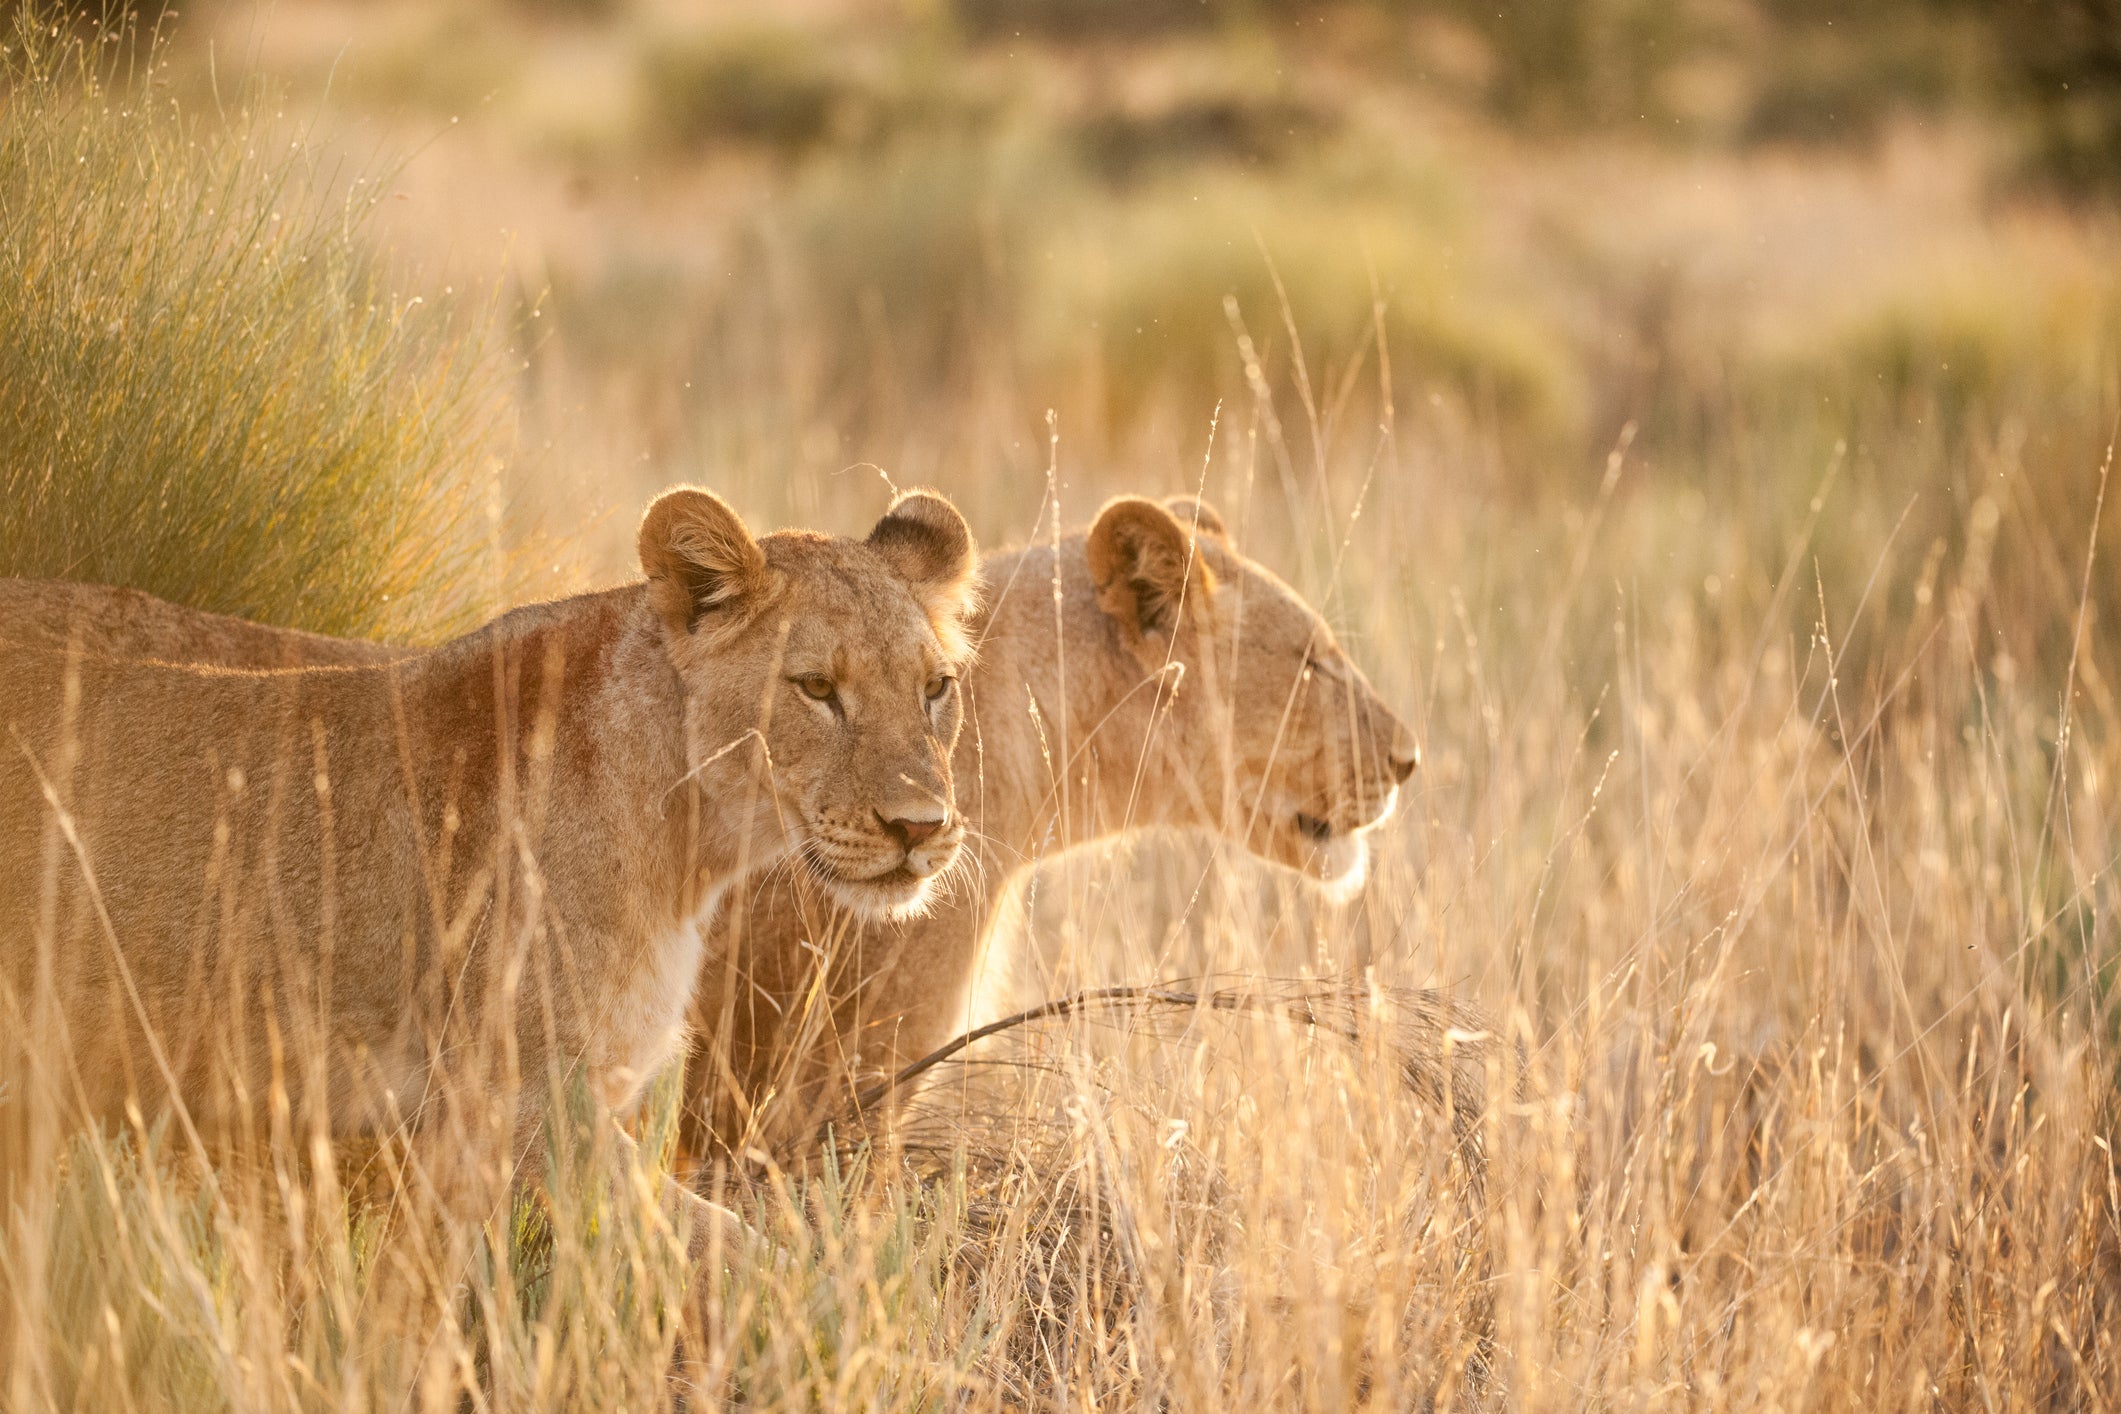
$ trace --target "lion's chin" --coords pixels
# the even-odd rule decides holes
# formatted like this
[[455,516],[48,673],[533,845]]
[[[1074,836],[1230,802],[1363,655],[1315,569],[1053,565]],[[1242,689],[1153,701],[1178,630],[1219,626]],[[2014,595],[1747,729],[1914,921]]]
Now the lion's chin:
[[811,874],[838,904],[859,916],[878,921],[902,920],[924,914],[929,907],[938,873],[919,874],[902,864],[882,874],[863,878],[850,877],[812,861]]
[[1315,847],[1303,871],[1335,902],[1343,902],[1360,892],[1366,880],[1369,848],[1365,834],[1358,830],[1335,835]]
[[1360,891],[1366,881],[1369,848],[1367,827],[1349,830],[1332,830],[1323,820],[1301,813],[1294,815],[1274,843],[1273,854],[1286,865],[1301,873],[1326,895],[1329,902],[1344,902]]

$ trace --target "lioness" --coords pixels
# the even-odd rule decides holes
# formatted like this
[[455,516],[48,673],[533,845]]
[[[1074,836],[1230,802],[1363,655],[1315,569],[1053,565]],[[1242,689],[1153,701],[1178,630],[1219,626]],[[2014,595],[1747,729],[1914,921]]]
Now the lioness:
[[1386,706],[1319,616],[1293,589],[1237,550],[1220,516],[1198,500],[1111,500],[1088,530],[982,560],[976,659],[963,682],[969,725],[957,745],[957,795],[980,885],[946,891],[923,916],[882,923],[835,917],[800,879],[744,887],[718,921],[695,1000],[684,1146],[694,1157],[807,1135],[858,1086],[889,1076],[963,1029],[984,941],[1032,867],[1063,850],[1149,826],[1215,830],[1264,857],[1346,890],[1362,879],[1368,831],[1386,818],[1420,758],[1413,734]]
[[[940,495],[901,496],[863,542],[789,530],[756,539],[716,496],[681,488],[649,507],[638,535],[644,582],[520,610],[427,653],[348,645],[324,655],[368,665],[262,669],[155,660],[122,624],[79,622],[82,605],[134,603],[121,592],[8,583],[0,600],[0,1049],[0,1074],[20,1080],[0,1118],[0,1178],[35,1099],[74,1116],[147,1122],[172,1110],[193,1137],[240,1132],[271,1099],[340,1133],[437,1124],[453,1090],[483,1094],[499,1051],[526,1083],[506,1124],[519,1151],[537,1129],[549,1075],[578,1075],[604,1105],[624,1106],[676,1049],[701,952],[700,922],[733,877],[785,858],[853,914],[882,918],[920,907],[963,840],[951,776],[975,557],[965,522]],[[213,638],[214,624],[148,599],[171,632],[160,656],[182,660]],[[304,661],[309,636],[259,629],[249,664]]]

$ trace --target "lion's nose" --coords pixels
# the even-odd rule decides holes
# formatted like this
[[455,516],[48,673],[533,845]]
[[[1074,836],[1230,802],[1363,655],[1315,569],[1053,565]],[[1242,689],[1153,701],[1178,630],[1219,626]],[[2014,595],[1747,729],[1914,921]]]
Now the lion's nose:
[[1420,748],[1410,734],[1403,729],[1397,733],[1388,759],[1391,770],[1396,781],[1403,784],[1410,779],[1420,764]]
[[947,815],[931,819],[892,818],[887,820],[879,811],[877,817],[880,824],[887,834],[904,849],[912,849],[935,835],[947,822]]

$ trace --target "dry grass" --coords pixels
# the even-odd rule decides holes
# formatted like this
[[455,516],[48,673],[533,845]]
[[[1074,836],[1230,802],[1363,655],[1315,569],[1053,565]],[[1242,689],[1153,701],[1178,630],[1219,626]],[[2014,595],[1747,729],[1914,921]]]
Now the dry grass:
[[[2051,688],[2024,668],[1999,673],[1987,563],[1998,520],[1977,511],[1965,547],[1892,612],[1822,590],[1797,542],[1760,609],[1730,613],[1712,636],[1699,588],[1600,587],[1612,633],[1610,686],[1588,702],[1569,688],[1553,638],[1514,653],[1466,625],[1425,673],[1428,776],[1353,915],[1322,912],[1237,859],[1169,851],[1081,862],[1042,881],[1029,948],[1060,978],[1354,967],[1352,1043],[1290,1018],[1172,1007],[1152,1023],[1088,1017],[972,1047],[926,1090],[917,1124],[833,1164],[773,1164],[724,1180],[766,1240],[732,1259],[710,1327],[683,1340],[690,1383],[759,1408],[1003,1408],[1031,1402],[1306,1408],[1461,1406],[2100,1407],[2116,1390],[2117,1215],[2110,1147],[2115,1089],[2113,727],[2090,651],[2076,660],[2066,733]],[[283,1160],[274,1183],[201,1192],[145,1177],[111,1144],[78,1148],[53,1221],[18,1225],[60,1281],[26,1333],[42,1359],[31,1407],[303,1408],[381,1398],[390,1372],[361,1363],[331,1312],[360,1310],[370,1220],[341,1196],[330,1166]],[[679,1269],[651,1223],[563,1181],[562,1199],[486,1226],[425,1407],[667,1404]],[[1403,1029],[1405,1001],[1373,988],[1446,982],[1489,1023]],[[1481,1084],[1409,1090],[1407,1057],[1433,1078],[1451,1047],[1479,1057]],[[1632,508],[1609,503],[1577,536],[1578,563],[1600,561]],[[1566,565],[1558,588],[1530,571],[1517,609],[1565,623]],[[1488,1182],[1472,1187],[1450,1114],[1471,1112]],[[1771,583],[1763,566],[1725,563],[1731,585]],[[1860,664],[1840,645],[1862,621],[1874,644]],[[1167,916],[1113,907],[1148,890]],[[1781,628],[1797,596],[1814,633]]]
[[[673,261],[630,314],[608,298],[635,264],[553,240],[558,333],[525,393],[539,428],[603,413],[657,457],[766,511],[846,527],[874,506],[870,476],[839,476],[851,424],[899,480],[934,479],[969,507],[984,541],[1043,533],[1044,406],[1062,404],[1060,517],[1080,520],[1109,489],[1208,489],[1245,548],[1304,586],[1419,728],[1427,759],[1357,901],[1331,907],[1215,842],[1151,840],[1073,854],[1040,873],[982,997],[988,1016],[1087,987],[1170,981],[1264,1005],[1086,1007],[982,1040],[927,1074],[908,1123],[701,1180],[748,1214],[759,1241],[730,1253],[706,1313],[679,1309],[681,1267],[649,1204],[578,1178],[598,1136],[556,1124],[545,1182],[423,1262],[462,1277],[448,1305],[378,1311],[376,1167],[282,1134],[245,1169],[202,1184],[166,1136],[89,1136],[7,1231],[0,1280],[42,1273],[18,1314],[11,1399],[25,1409],[671,1408],[681,1396],[760,1409],[1266,1408],[2114,1408],[2121,1399],[2121,1177],[2116,1176],[2121,707],[2114,694],[2115,496],[2101,465],[2121,391],[2100,236],[2038,215],[1978,233],[2010,252],[2068,250],[2017,273],[2038,299],[1997,299],[1998,276],[1940,306],[1909,276],[1883,297],[1766,282],[1773,296],[1725,309],[1714,283],[1641,286],[1639,362],[1602,364],[1548,332],[1598,437],[1636,416],[1611,459],[1558,432],[1513,449],[1476,380],[1396,361],[1422,314],[1346,318],[1372,287],[1346,270],[1316,271],[1283,309],[1264,264],[1244,271],[1234,321],[1217,289],[1137,416],[1074,389],[1122,363],[1108,351],[1057,374],[1025,336],[1043,290],[999,203],[906,216],[907,248],[951,251],[974,294],[904,331],[859,318],[874,251],[807,253],[917,199],[864,205],[860,171],[820,171],[761,201],[748,236],[773,280],[692,279],[687,220],[660,246],[623,219],[626,252]],[[1127,195],[1092,258],[1188,269],[1178,184]],[[1855,204],[1840,169],[1744,215],[1816,231],[1851,209],[1880,226],[1830,251],[1880,249],[1937,217]],[[1654,241],[1600,247],[1587,216],[1578,257],[1656,267]],[[1499,242],[1491,258],[1541,299],[1552,268]],[[667,1078],[640,1119],[651,1155],[666,1144],[676,1092]],[[362,1336],[422,1320],[418,1351]],[[1625,203],[1624,218],[1666,234],[1686,224]],[[1155,227],[1170,244],[1137,252],[1111,233]],[[1773,193],[1784,176],[1751,166],[1723,176]],[[1222,260],[1229,230],[1191,232]],[[1550,332],[1581,311],[1552,295]]]

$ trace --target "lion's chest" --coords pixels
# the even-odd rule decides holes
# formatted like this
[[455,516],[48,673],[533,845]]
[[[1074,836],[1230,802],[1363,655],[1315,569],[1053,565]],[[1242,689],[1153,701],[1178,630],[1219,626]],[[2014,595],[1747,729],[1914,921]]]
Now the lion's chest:
[[631,1106],[651,1079],[682,1050],[687,1007],[703,956],[703,934],[699,919],[687,919],[650,938],[624,975],[603,979],[612,988],[599,1033],[592,1043],[597,1084],[606,1103],[619,1110]]

